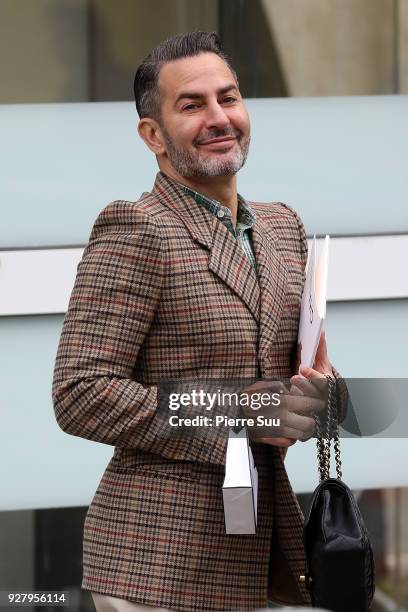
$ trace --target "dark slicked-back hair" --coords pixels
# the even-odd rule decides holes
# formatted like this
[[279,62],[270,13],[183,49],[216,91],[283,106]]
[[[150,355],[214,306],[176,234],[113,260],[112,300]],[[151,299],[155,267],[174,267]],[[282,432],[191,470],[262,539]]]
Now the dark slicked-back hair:
[[222,48],[218,35],[214,32],[196,31],[177,35],[166,40],[152,50],[139,66],[135,75],[134,84],[134,92],[137,111],[140,118],[149,117],[160,121],[160,95],[158,85],[158,79],[160,70],[165,63],[179,59],[198,55],[207,52],[215,53],[227,63],[238,85],[237,76]]

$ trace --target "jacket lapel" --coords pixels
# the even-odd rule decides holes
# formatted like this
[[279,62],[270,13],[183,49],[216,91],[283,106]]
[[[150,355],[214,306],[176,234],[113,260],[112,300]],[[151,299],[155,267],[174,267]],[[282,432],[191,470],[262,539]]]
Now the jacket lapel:
[[248,261],[239,244],[224,225],[212,214],[188,195],[171,179],[159,171],[154,185],[153,192],[165,206],[171,209],[183,223],[194,240],[209,250],[208,268],[236,293],[248,307],[255,319],[259,321],[260,290],[256,273]]
[[213,238],[210,257],[208,265],[210,270],[222,280],[239,295],[249,308],[257,322],[259,321],[260,289],[256,273],[243,252],[241,247],[238,242],[231,234],[225,226],[214,217]]
[[276,334],[281,316],[286,290],[288,273],[284,262],[278,248],[278,238],[274,233],[272,228],[257,214],[256,222],[252,232],[253,244],[256,257],[258,278],[261,292],[260,301],[259,357],[261,361],[269,353]]

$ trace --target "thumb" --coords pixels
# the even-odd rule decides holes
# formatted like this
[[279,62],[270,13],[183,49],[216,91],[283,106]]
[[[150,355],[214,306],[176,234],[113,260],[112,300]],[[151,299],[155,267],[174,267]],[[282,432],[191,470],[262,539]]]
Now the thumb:
[[313,365],[313,369],[323,374],[331,374],[332,370],[327,350],[326,337],[325,332],[322,330],[318,346],[316,353],[315,360]]
[[315,357],[315,364],[319,363],[320,364],[324,364],[328,362],[329,361],[328,356],[326,339],[326,335],[324,330],[322,330],[319,340],[319,341]]
[[323,360],[327,358],[327,347],[325,331],[323,329],[322,331],[319,339],[319,343],[317,349],[316,356],[316,360]]

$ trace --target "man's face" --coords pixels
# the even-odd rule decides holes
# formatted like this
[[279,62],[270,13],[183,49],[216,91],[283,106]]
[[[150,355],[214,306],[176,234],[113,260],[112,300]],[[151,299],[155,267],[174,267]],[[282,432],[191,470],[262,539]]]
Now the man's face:
[[182,176],[188,178],[234,175],[244,164],[247,156],[250,139],[250,125],[248,115],[233,75],[225,62],[214,53],[203,53],[196,56],[176,60],[165,64],[159,74],[159,88],[161,99],[161,113],[160,126],[163,134],[168,160],[172,167]]

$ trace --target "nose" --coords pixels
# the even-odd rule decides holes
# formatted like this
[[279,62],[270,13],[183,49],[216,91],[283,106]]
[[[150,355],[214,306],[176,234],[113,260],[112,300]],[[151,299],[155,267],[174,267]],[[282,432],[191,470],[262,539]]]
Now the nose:
[[207,104],[206,123],[207,130],[208,129],[216,127],[219,128],[223,128],[227,127],[230,123],[229,118],[221,104],[216,100]]

